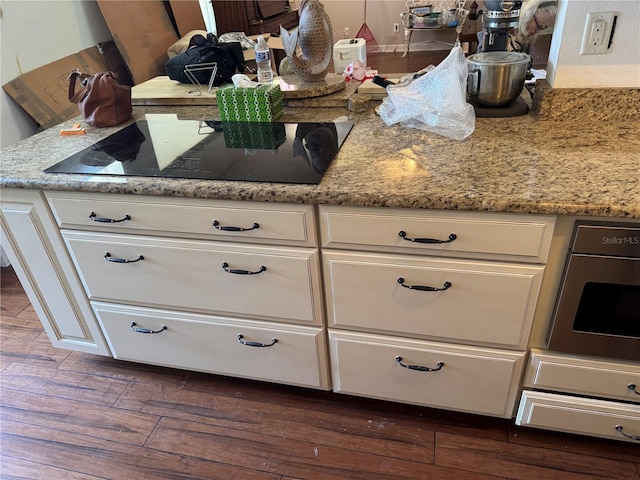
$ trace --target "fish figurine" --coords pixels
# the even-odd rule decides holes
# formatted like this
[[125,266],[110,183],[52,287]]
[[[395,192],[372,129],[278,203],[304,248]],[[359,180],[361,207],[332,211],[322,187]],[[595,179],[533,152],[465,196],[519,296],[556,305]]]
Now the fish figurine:
[[[289,62],[288,68],[304,82],[317,82],[325,79],[333,54],[333,33],[330,19],[319,0],[301,0],[298,26],[290,34],[282,25],[280,29],[283,46]],[[300,46],[301,56],[296,55],[296,48]]]

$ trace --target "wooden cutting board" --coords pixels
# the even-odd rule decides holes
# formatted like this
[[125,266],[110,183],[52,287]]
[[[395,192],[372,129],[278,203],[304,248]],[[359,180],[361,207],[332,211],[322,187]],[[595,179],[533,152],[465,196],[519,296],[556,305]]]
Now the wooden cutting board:
[[[371,79],[367,79],[358,87],[357,92],[363,94],[370,95],[372,99],[378,100],[383,98],[387,96],[386,89],[374,83]],[[397,82],[400,78],[386,78],[393,82]]]
[[132,105],[217,105],[216,94],[215,95],[216,87],[209,93],[206,85],[200,87],[200,94],[195,85],[181,83],[171,79],[167,76],[159,76],[132,87]]

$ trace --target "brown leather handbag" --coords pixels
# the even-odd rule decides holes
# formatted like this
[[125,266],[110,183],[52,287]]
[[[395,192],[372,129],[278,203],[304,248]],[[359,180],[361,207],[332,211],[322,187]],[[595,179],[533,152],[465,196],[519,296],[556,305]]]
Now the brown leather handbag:
[[[108,127],[117,125],[126,121],[130,118],[132,113],[131,96],[131,87],[119,83],[118,75],[114,72],[103,72],[91,75],[84,74],[79,71],[75,70],[69,75],[69,98],[70,102],[78,104],[79,109],[87,124],[98,127]],[[76,83],[79,78],[82,87],[76,92]]]

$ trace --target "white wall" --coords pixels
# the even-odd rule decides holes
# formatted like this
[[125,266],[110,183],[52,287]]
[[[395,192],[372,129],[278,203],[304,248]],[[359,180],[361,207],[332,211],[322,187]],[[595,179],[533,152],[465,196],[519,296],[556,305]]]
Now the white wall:
[[[3,85],[23,74],[59,59],[112,38],[95,1],[63,0],[0,0],[0,84]],[[39,126],[2,90],[0,94],[0,146],[7,146],[35,133]]]
[[[321,0],[327,12],[331,18],[335,41],[345,38],[355,38],[358,32],[365,22],[379,46],[404,45],[404,35],[401,27],[400,32],[394,33],[393,26],[397,23],[401,25],[401,14],[408,9],[405,0],[366,0],[366,20],[365,16],[365,0]],[[432,31],[414,32],[411,46],[411,50],[443,49],[443,45],[437,42],[442,41],[451,43],[455,41],[456,35],[453,30],[444,30]],[[428,2],[433,6],[434,10],[443,11],[453,4],[453,0],[434,0]],[[473,22],[467,19],[465,23],[463,33],[474,32],[481,29],[481,21]],[[345,27],[349,27],[349,35],[344,35]],[[296,0],[296,5],[299,6],[301,0]],[[428,43],[431,39],[435,43]],[[468,0],[469,5],[473,0]]]
[[[586,87],[640,87],[640,1],[634,0],[600,1],[590,0],[558,0],[559,11],[550,51],[547,77],[554,88]],[[612,45],[607,54],[589,55],[580,55],[580,49],[587,12],[603,12],[605,11],[617,12],[618,16]]]

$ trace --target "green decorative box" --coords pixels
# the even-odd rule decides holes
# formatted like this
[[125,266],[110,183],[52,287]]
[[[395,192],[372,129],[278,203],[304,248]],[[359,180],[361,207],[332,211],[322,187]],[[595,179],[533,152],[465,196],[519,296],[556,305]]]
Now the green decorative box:
[[223,121],[222,126],[224,135],[225,143],[228,148],[260,149],[275,150],[286,141],[286,132],[284,123],[250,122],[229,122]]
[[282,93],[278,85],[271,84],[269,85],[263,85],[253,88],[236,88],[232,86],[223,87],[216,91],[216,95],[219,112],[222,121],[237,122],[271,122],[276,120],[283,112],[283,100]]

